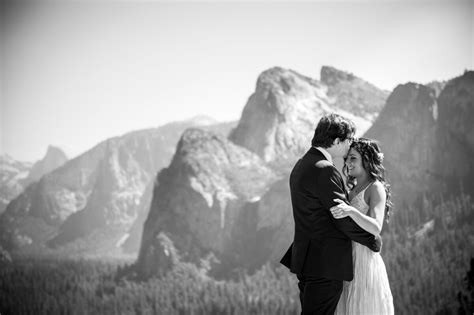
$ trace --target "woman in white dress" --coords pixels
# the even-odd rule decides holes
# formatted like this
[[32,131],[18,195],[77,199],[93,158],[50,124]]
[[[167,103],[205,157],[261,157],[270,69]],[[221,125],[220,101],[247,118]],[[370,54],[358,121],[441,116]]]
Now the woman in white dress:
[[[380,234],[385,216],[388,220],[390,208],[390,191],[384,177],[383,154],[375,141],[370,139],[362,138],[354,141],[345,161],[344,172],[348,180],[350,206],[341,201],[339,205],[330,209],[334,218],[339,219],[349,216],[362,228],[375,235]],[[379,252],[374,252],[362,245],[352,241],[353,254],[354,276],[352,281],[343,283],[343,291],[336,310],[335,314],[362,314],[366,315],[373,314],[379,315],[386,314],[394,314],[393,300],[385,265]]]

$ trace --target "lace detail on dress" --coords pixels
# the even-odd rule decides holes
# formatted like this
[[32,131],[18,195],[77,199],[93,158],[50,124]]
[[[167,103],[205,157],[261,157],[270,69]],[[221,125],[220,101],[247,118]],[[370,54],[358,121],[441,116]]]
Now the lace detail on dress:
[[357,209],[360,212],[366,215],[369,209],[369,205],[365,202],[364,195],[365,192],[367,188],[371,186],[373,184],[370,184],[366,187],[356,195],[354,197],[350,202],[350,205]]

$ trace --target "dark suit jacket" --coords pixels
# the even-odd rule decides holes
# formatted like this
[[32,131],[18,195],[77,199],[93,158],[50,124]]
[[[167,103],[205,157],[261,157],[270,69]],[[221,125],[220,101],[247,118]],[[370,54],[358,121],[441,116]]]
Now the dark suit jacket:
[[351,240],[361,243],[374,251],[380,251],[380,242],[376,241],[375,237],[361,228],[350,218],[334,219],[328,209],[337,204],[333,200],[337,198],[347,202],[347,198],[343,180],[341,175],[334,165],[330,163],[318,149],[312,148],[295,164],[290,176],[290,183],[291,199],[295,224],[295,230],[294,241],[280,262],[289,268],[294,273],[305,276],[310,276],[349,281],[353,279],[352,249]]

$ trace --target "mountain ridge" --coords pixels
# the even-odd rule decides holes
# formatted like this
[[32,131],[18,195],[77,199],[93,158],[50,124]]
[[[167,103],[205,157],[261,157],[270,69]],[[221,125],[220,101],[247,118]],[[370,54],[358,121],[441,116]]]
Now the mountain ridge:
[[[97,223],[113,226],[123,226],[126,230],[121,234],[114,237],[121,238],[137,215],[138,203],[148,182],[152,180],[157,171],[169,163],[182,130],[196,125],[192,119],[186,121],[169,123],[159,127],[135,131],[103,141],[82,154],[70,160],[62,167],[43,176],[39,182],[32,183],[19,197],[11,201],[5,213],[0,218],[0,240],[14,248],[37,246],[42,247],[48,241],[56,247],[85,236]],[[208,119],[205,128],[215,128],[224,133],[232,127],[232,123],[220,123],[214,126],[209,125]],[[83,227],[71,230],[69,228],[76,224],[66,223],[65,229],[60,227],[69,219]],[[33,220],[35,226],[42,226],[47,233],[39,232],[28,223]],[[96,188],[105,193],[101,195],[93,192]],[[106,213],[109,222],[104,221]],[[198,120],[203,121],[201,116]]]

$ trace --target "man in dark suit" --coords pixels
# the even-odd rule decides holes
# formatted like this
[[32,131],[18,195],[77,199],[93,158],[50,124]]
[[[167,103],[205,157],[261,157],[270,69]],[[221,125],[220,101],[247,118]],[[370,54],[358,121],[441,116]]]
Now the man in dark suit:
[[345,186],[341,175],[332,162],[333,159],[347,155],[355,130],[355,126],[353,122],[337,114],[330,114],[321,118],[315,130],[311,148],[295,165],[290,176],[290,187],[295,227],[294,241],[280,262],[289,268],[291,272],[296,274],[299,281],[300,299],[303,314],[334,314],[338,302],[342,292],[342,280],[349,281],[353,279],[352,251],[351,240],[361,243],[374,251],[380,251],[381,243],[380,235],[376,237],[362,229],[349,217],[337,220],[333,218],[329,209],[338,204],[333,200],[340,199],[347,202]]

